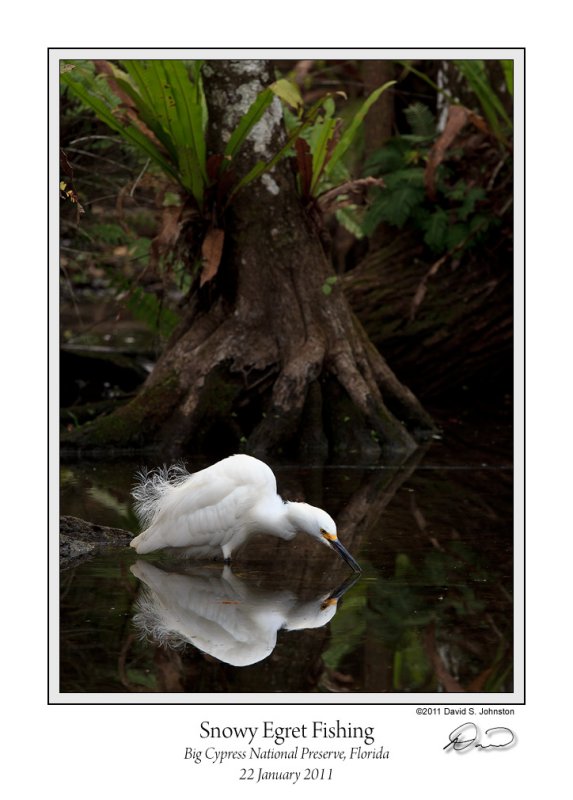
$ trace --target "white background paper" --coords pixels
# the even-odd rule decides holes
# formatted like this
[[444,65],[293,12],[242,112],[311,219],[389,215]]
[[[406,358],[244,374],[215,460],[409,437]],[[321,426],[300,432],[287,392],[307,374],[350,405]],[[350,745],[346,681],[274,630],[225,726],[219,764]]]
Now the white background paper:
[[[432,798],[456,793],[472,799],[551,790],[548,784],[568,786],[566,722],[569,702],[569,604],[571,517],[569,510],[571,321],[570,168],[569,23],[555,1],[529,11],[487,1],[473,6],[451,3],[278,5],[246,2],[201,10],[194,4],[173,1],[169,4],[61,3],[12,8],[3,31],[3,300],[4,386],[3,511],[2,654],[4,786],[9,797],[94,798],[223,795],[325,796],[343,799],[349,791],[381,796],[391,791]],[[183,46],[481,47],[526,47],[527,113],[527,389],[528,449],[526,706],[517,706],[510,725],[518,740],[510,750],[455,752],[441,750],[453,725],[445,716],[420,717],[413,706],[184,706],[47,705],[46,362],[47,347],[46,252],[46,64],[48,47]],[[337,774],[329,784],[252,784],[237,781],[236,767],[196,766],[183,758],[185,746],[197,746],[201,720],[220,725],[260,725],[265,718],[286,726],[322,718],[375,726],[377,740],[392,752],[389,761],[333,766]],[[57,470],[49,488],[52,509],[57,508]],[[52,397],[52,413],[57,414],[57,397]]]

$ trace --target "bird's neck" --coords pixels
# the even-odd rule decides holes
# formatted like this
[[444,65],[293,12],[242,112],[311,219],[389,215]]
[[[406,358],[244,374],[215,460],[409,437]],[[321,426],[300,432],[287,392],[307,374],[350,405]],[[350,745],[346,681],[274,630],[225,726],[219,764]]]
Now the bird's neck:
[[306,531],[308,523],[308,507],[305,503],[295,502],[288,502],[284,504],[284,525],[290,532],[288,538],[292,538],[299,531]]
[[292,539],[300,528],[297,522],[297,507],[301,504],[295,503],[284,502],[278,497],[270,503],[266,502],[257,509],[257,530],[274,535],[280,538],[287,540]]

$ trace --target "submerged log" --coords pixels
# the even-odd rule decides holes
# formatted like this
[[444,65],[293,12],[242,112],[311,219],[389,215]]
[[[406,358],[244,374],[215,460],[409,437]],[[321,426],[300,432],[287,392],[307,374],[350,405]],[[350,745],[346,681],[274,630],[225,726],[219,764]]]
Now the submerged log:
[[134,535],[128,531],[95,524],[72,516],[61,516],[60,521],[59,544],[60,566],[69,566],[79,560],[94,554],[103,549],[114,547],[127,547]]

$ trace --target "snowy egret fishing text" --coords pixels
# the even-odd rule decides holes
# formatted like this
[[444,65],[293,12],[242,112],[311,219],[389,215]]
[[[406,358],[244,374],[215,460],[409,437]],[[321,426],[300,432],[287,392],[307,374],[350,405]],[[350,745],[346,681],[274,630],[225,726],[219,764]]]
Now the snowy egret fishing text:
[[202,721],[200,725],[200,739],[244,739],[248,744],[252,744],[257,736],[272,740],[275,745],[282,745],[287,741],[310,738],[315,739],[361,739],[365,745],[371,745],[375,742],[373,726],[358,726],[336,720],[333,724],[322,721],[314,721],[296,726],[278,726],[272,721],[264,721],[258,726],[214,726],[208,721]]

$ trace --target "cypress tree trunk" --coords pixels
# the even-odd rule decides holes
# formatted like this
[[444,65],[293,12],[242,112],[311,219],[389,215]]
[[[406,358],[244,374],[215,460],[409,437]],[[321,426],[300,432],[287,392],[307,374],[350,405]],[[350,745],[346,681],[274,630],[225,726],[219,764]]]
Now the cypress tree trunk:
[[[299,201],[290,164],[285,159],[270,173],[239,192],[220,224],[225,229],[225,246],[216,278],[196,290],[183,321],[137,397],[115,413],[86,428],[81,438],[87,445],[147,445],[191,453],[209,447],[225,454],[243,444],[253,454],[287,452],[290,446],[314,457],[342,453],[360,458],[377,456],[382,448],[410,453],[416,446],[416,439],[433,429],[432,421],[411,392],[399,381],[366,335],[339,288],[326,295],[322,289],[332,272],[317,233]],[[210,152],[221,153],[230,132],[255,97],[272,80],[269,62],[245,60],[208,62],[204,67],[205,89],[209,112]],[[270,159],[284,140],[280,102],[276,99],[247,140],[235,169],[240,175],[258,161]]]

